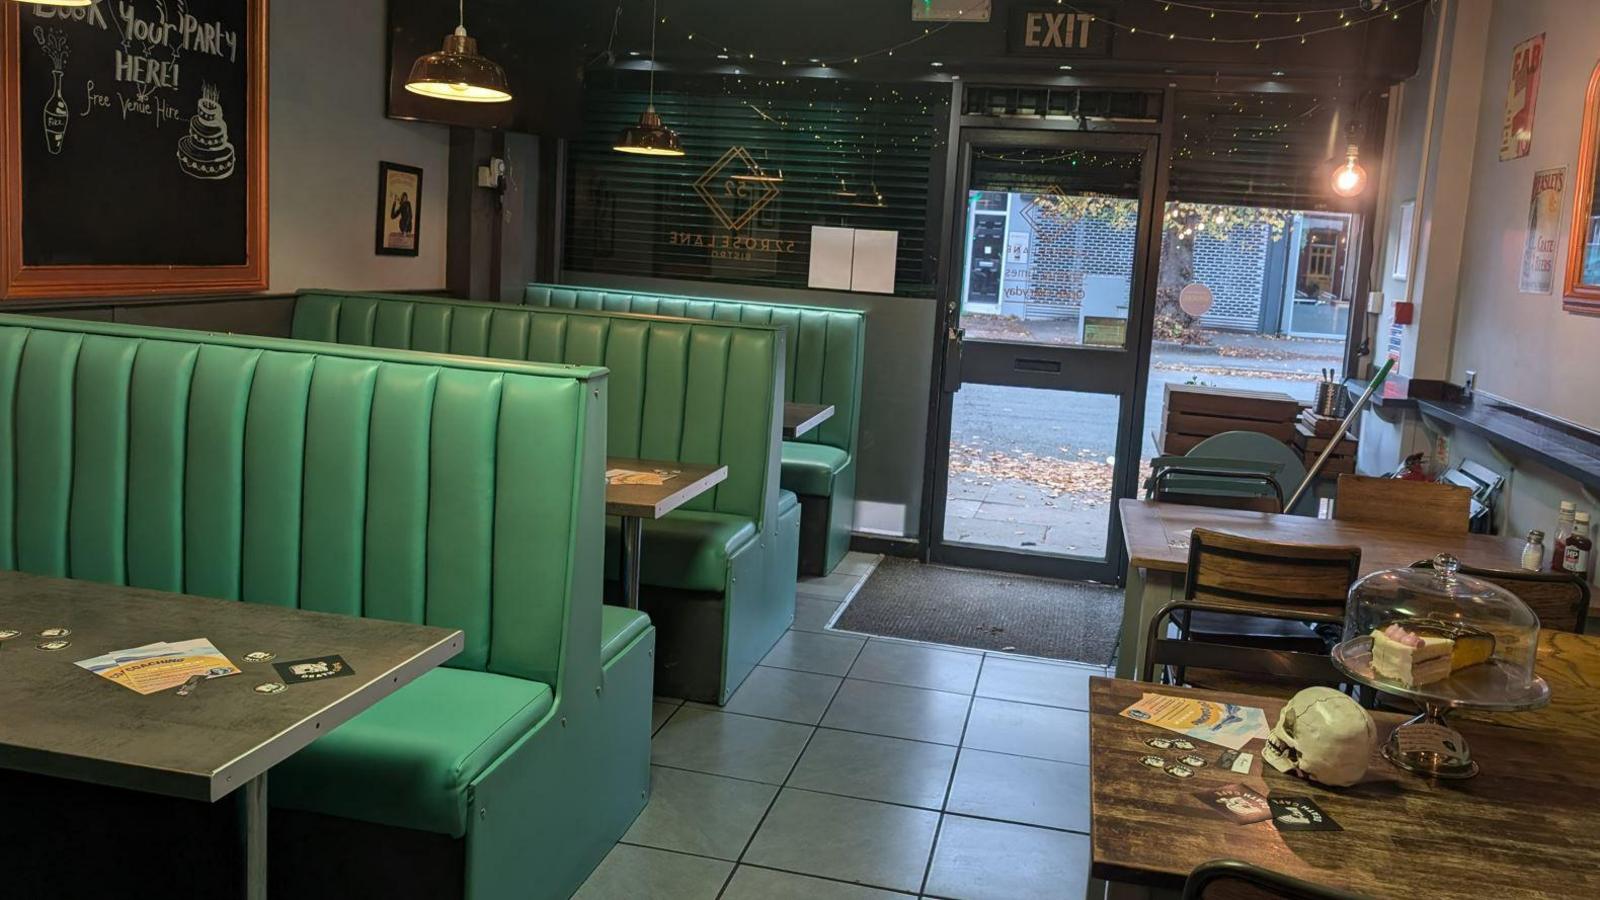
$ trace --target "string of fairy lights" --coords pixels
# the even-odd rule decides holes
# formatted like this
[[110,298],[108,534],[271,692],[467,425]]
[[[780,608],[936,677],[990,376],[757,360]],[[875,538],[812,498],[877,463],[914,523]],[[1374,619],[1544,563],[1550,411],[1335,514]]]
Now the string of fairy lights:
[[[1258,9],[1221,6],[1184,0],[1141,0],[1164,13],[1179,10],[1202,13],[1219,24],[1217,33],[1199,34],[1152,25],[1147,15],[1140,19],[1146,24],[1133,24],[1099,16],[1095,10],[1079,6],[1071,0],[1055,0],[1058,7],[1091,18],[1118,32],[1187,42],[1247,46],[1260,49],[1269,44],[1295,42],[1304,45],[1315,37],[1386,20],[1399,21],[1403,14],[1431,0],[1349,0],[1345,4],[1311,9]],[[789,54],[744,46],[738,41],[722,41],[713,31],[668,13],[660,15],[656,24],[682,42],[706,47],[713,58],[733,65],[758,63],[782,67],[809,66],[821,69],[841,68],[880,58],[890,58],[949,29],[982,20],[976,15],[991,8],[989,0],[978,0],[952,12],[951,19],[935,24],[918,26],[918,32],[888,45],[832,55]],[[1238,34],[1238,24],[1244,21],[1285,22],[1302,27],[1266,34]],[[625,2],[619,0],[613,20],[613,38]],[[943,69],[944,64],[933,60],[930,65]],[[639,51],[628,51],[629,56],[639,56]]]

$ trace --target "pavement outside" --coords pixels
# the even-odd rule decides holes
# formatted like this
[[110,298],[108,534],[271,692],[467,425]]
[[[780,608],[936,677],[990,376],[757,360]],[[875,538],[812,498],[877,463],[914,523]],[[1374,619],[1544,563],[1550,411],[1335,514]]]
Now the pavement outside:
[[[1019,387],[967,384],[955,396],[951,432],[951,454],[944,534],[945,541],[1103,559],[1109,534],[1112,476],[1118,420],[1118,400],[1112,396]],[[1142,461],[1156,455],[1155,436],[1160,433],[1165,385],[1196,382],[1215,387],[1276,391],[1310,402],[1322,369],[1342,366],[1343,341],[1210,331],[1207,346],[1158,343],[1154,348],[1142,433]]]

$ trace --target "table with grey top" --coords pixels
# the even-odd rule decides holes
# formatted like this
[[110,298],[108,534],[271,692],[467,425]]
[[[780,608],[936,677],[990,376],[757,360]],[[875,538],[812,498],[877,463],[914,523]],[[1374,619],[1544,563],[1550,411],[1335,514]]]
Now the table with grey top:
[[815,404],[795,402],[785,402],[782,435],[784,439],[793,439],[809,432],[834,415],[836,410],[835,406],[826,404]]
[[[0,634],[18,632],[0,645],[0,768],[213,803],[242,787],[245,837],[246,896],[252,900],[266,897],[267,772],[275,765],[460,651],[465,640],[460,630],[312,612],[258,603],[216,600],[134,588],[0,571]],[[171,689],[146,696],[75,665],[76,661],[123,649],[205,637],[243,671],[201,682],[185,697]],[[353,675],[291,685],[273,694],[255,690],[260,684],[281,682],[272,664],[338,654],[346,661]],[[248,662],[245,657],[256,650],[275,654],[270,662]],[[40,633],[61,629],[71,632],[54,640]]]
[[[643,520],[659,519],[725,480],[728,475],[728,466],[610,457],[607,461],[606,513],[620,518],[621,582],[625,602],[629,609],[638,609]],[[659,484],[630,482],[660,480]]]

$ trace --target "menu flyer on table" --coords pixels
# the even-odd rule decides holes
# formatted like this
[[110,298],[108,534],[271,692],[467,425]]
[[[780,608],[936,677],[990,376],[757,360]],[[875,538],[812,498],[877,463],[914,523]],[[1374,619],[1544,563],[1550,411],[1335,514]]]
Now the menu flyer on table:
[[681,473],[677,470],[657,469],[646,471],[618,467],[608,469],[605,474],[609,485],[637,485],[660,486]]
[[113,652],[77,662],[78,666],[142,694],[150,694],[178,687],[194,676],[201,676],[207,679],[235,674],[241,671],[205,637],[178,642],[160,642]]
[[1145,693],[1140,700],[1122,711],[1119,715],[1238,751],[1254,738],[1265,738],[1270,734],[1263,709],[1229,703],[1149,693]]

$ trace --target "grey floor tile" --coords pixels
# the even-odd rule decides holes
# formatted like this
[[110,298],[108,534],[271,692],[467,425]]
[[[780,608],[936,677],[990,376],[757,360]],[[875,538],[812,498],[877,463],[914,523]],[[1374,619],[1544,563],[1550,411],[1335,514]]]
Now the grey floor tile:
[[831,574],[837,574],[863,576],[868,575],[876,567],[883,557],[878,554],[873,554],[856,551],[852,551],[847,553]]
[[1085,897],[1090,860],[1089,836],[947,815],[943,821],[924,893],[929,896],[959,900],[1055,900]]
[[962,747],[1082,764],[1088,764],[1088,717],[1086,712],[983,698],[976,698],[973,703]]
[[651,731],[654,735],[680,707],[680,704],[665,703],[658,701],[653,703]]
[[954,745],[959,743],[970,698],[965,695],[850,679],[843,684],[822,722],[825,727]]
[[939,814],[928,811],[785,788],[774,804],[743,861],[757,865],[879,887],[913,892],[919,889],[932,845]]
[[782,785],[814,729],[809,726],[686,706],[658,733],[652,743],[652,762],[658,765]]
[[840,606],[840,602],[801,596],[797,596],[795,618],[792,630],[822,632]]
[[988,656],[977,686],[976,696],[1083,710],[1088,709],[1089,677],[1103,673],[1101,669],[1028,661],[1008,657]]
[[902,900],[907,895],[860,886],[788,873],[743,864],[737,869],[721,900],[839,900]]
[[653,766],[651,794],[648,804],[622,838],[630,843],[736,861],[765,813],[777,789],[773,786]]
[[842,679],[818,674],[758,666],[733,695],[724,710],[731,712],[814,725],[821,719]]
[[732,868],[733,863],[623,844],[614,847],[574,896],[574,900],[714,900]]
[[972,654],[953,652],[926,645],[875,640],[869,642],[857,658],[849,674],[852,678],[970,694],[976,684],[982,658]]
[[863,638],[838,634],[828,634],[792,630],[785,633],[760,664],[765,666],[840,676],[847,673],[865,643]]
[[848,599],[865,579],[862,575],[844,574],[836,572],[830,575],[800,579],[797,585],[797,591],[801,595],[836,601]]
[[938,810],[942,806],[956,752],[955,747],[881,736],[838,731],[822,728],[813,737],[786,785],[793,787]]
[[1089,775],[1087,766],[969,749],[961,751],[946,807],[947,812],[1087,833],[1090,823]]

